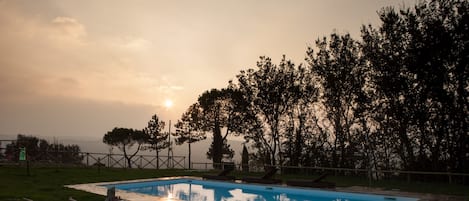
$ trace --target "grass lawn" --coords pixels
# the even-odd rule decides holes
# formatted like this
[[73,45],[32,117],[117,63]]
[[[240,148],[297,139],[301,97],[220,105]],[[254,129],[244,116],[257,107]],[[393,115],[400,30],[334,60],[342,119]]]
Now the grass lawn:
[[[103,168],[99,170],[96,168],[40,168],[36,167],[31,169],[31,176],[27,176],[25,167],[7,166],[2,166],[0,169],[0,200],[7,200],[11,201],[22,200],[26,198],[36,201],[40,200],[55,201],[53,200],[62,201],[66,200],[70,197],[80,201],[104,201],[104,197],[80,191],[64,188],[63,185],[72,184],[123,180],[175,176],[200,176],[203,172],[180,170],[150,170],[128,169],[111,169]],[[469,186],[456,185],[432,183],[410,183],[399,181],[381,181],[372,183],[374,187],[381,187],[385,189],[398,189],[413,192],[438,193],[469,196]],[[357,185],[366,186],[369,184],[365,178],[350,177],[340,177],[330,176],[325,180],[336,182],[337,186],[353,186]],[[247,175],[239,172],[233,172],[237,178]],[[297,177],[293,175],[283,175],[282,179]],[[260,175],[252,173],[248,175]]]
[[135,179],[187,175],[196,175],[201,173],[193,172],[189,172],[182,170],[150,170],[128,169],[112,169],[102,168],[99,172],[97,168],[62,168],[58,169],[54,168],[31,168],[31,176],[27,176],[25,167],[20,168],[9,166],[4,166],[0,168],[0,200],[22,200],[26,198],[36,201],[42,200],[47,201],[66,201],[70,197],[80,201],[104,201],[105,197],[84,192],[70,189],[63,187],[64,185],[71,184],[98,182]]

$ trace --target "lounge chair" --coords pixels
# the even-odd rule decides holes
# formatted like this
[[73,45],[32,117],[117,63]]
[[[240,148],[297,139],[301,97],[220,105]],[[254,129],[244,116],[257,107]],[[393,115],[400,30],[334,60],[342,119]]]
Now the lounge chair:
[[318,178],[310,180],[302,180],[298,179],[292,180],[287,180],[286,183],[287,185],[292,186],[308,187],[315,188],[335,188],[335,183],[322,181],[324,178],[328,176],[327,172],[323,174],[318,177]]
[[282,182],[282,180],[272,178],[276,173],[278,170],[276,167],[271,167],[273,168],[269,168],[269,169],[264,176],[260,177],[246,177],[242,178],[242,181],[250,183],[254,183],[271,184],[277,184]]
[[236,178],[233,176],[228,175],[230,172],[234,170],[234,168],[225,168],[225,169],[216,175],[205,175],[201,176],[205,179],[218,180],[233,180]]

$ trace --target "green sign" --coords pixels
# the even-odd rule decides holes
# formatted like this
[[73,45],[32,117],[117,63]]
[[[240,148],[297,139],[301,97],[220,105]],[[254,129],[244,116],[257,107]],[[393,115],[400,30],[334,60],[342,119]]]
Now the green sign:
[[25,161],[26,159],[26,149],[27,148],[24,147],[20,148],[19,160],[21,161]]

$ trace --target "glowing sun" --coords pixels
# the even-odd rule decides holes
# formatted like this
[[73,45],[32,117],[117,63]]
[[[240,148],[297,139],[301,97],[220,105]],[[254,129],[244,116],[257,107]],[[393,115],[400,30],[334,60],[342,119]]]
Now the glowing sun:
[[173,106],[173,101],[169,99],[166,99],[164,103],[164,106],[169,109],[170,108]]

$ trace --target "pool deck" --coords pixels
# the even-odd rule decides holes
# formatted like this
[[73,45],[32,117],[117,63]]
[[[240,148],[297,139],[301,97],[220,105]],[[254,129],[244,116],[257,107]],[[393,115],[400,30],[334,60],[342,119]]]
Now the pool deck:
[[338,187],[335,189],[336,191],[345,192],[360,193],[364,193],[382,195],[400,196],[417,198],[421,201],[465,201],[469,200],[469,198],[462,196],[441,195],[439,194],[430,194],[418,193],[401,191],[396,189],[397,190],[385,190],[381,188],[374,188],[359,186],[354,186],[350,187]]
[[[121,181],[109,182],[89,183],[85,184],[67,185],[65,187],[74,189],[88,192],[100,195],[106,196],[107,192],[107,188],[102,185],[118,184],[123,183],[141,182],[161,180],[176,179],[186,178],[189,179],[202,179],[198,177],[187,177],[173,177],[157,178],[145,179],[131,180]],[[156,196],[154,196],[136,193],[115,189],[115,193],[116,197],[118,197],[123,200],[130,201],[146,201],[150,200],[155,201],[166,201],[169,199]],[[171,200],[177,200],[176,198]]]
[[[407,192],[396,190],[384,190],[380,188],[373,188],[358,186],[353,186],[351,187],[338,187],[330,191],[371,194],[396,196],[417,198],[421,201],[465,201],[469,199],[461,196],[451,196],[445,195],[427,194]],[[161,180],[176,179],[196,179],[203,180],[199,177],[185,176],[180,177],[172,177],[158,178],[144,179],[121,181],[110,182],[90,183],[86,184],[66,185],[65,187],[88,192],[100,195],[106,196],[107,188],[102,185],[136,182],[141,182]],[[117,189],[116,190],[116,195],[122,199],[128,201],[144,201],[148,200],[157,201],[166,201],[169,199],[155,196],[129,192]],[[283,187],[286,187],[286,185],[279,185]],[[304,189],[310,189],[308,188],[301,188]],[[235,181],[238,183],[241,181]],[[173,198],[172,200],[177,200]]]

